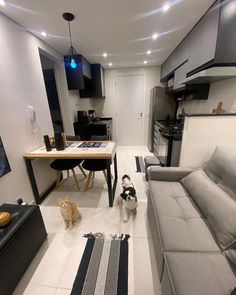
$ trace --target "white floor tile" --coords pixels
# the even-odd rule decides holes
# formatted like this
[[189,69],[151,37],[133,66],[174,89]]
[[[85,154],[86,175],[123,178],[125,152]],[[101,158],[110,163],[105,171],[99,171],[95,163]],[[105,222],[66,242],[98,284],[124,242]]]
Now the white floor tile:
[[71,290],[67,289],[57,289],[56,294],[54,295],[70,295],[71,294]]
[[133,241],[133,257],[134,279],[134,295],[141,295],[145,294],[152,295],[158,295],[154,293],[151,267],[149,255],[149,249],[148,242],[147,238],[134,238]]
[[23,295],[40,295],[44,294],[51,295],[56,295],[56,288],[49,287],[45,286],[29,284],[29,285]]
[[60,280],[59,287],[60,288],[72,289],[73,283],[77,273],[82,256],[87,242],[87,238],[80,237],[75,240],[75,244],[68,260],[64,268],[64,271],[62,276]]
[[37,269],[30,283],[56,287],[57,287],[63,274],[65,266],[69,258],[71,252],[74,246],[75,237],[72,233],[67,232],[63,233],[58,233],[52,241],[48,250],[44,256]]

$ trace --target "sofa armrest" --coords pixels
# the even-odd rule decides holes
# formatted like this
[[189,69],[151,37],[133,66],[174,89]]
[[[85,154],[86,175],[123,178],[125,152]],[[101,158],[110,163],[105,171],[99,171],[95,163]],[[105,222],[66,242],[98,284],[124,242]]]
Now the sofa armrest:
[[193,170],[192,168],[180,167],[163,167],[149,166],[147,170],[148,176],[148,180],[165,181],[173,182],[177,182],[181,180],[184,177],[191,173]]

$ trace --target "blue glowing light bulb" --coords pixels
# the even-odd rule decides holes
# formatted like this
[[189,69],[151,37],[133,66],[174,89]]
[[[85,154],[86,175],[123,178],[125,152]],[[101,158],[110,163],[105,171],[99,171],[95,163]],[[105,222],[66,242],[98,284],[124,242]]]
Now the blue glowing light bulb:
[[74,58],[72,58],[70,64],[71,68],[76,68],[77,66]]

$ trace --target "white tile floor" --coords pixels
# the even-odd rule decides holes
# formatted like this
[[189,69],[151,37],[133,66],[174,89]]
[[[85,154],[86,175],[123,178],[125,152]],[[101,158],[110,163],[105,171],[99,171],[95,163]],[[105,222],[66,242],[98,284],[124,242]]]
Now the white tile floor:
[[[150,258],[154,254],[149,252],[150,247],[147,236],[146,217],[147,195],[147,184],[144,177],[144,173],[136,173],[136,166],[134,156],[142,156],[151,155],[146,147],[118,147],[117,151],[118,163],[118,172],[119,178],[117,186],[116,195],[113,208],[108,208],[108,195],[104,177],[101,171],[95,174],[94,186],[87,192],[79,191],[77,193],[73,178],[65,179],[61,186],[50,194],[41,206],[41,210],[48,234],[48,238],[39,251],[12,295],[69,295],[71,290],[84,248],[86,240],[82,235],[89,232],[102,232],[106,234],[123,233],[129,233],[131,236],[129,244],[129,295],[151,294],[160,295],[160,290],[155,265],[151,265]],[[131,217],[127,223],[122,222],[119,205],[117,201],[121,190],[120,180],[123,174],[129,174],[131,177],[137,191],[138,200],[139,204],[136,218]],[[80,209],[82,216],[82,220],[75,225],[73,231],[64,231],[64,224],[57,205],[59,196],[69,195],[69,197]],[[83,188],[86,180],[79,174],[81,188]]]

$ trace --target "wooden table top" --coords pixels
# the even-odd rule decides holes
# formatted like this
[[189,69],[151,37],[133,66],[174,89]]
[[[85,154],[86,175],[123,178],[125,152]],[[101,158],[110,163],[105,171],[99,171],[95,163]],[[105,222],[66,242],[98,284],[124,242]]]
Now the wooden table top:
[[58,151],[54,148],[50,151],[46,151],[45,145],[39,148],[25,154],[24,153],[24,158],[34,159],[39,158],[53,158],[60,159],[58,158],[67,159],[111,159],[114,157],[116,150],[116,143],[113,141],[102,141],[103,143],[100,147],[96,148],[95,147],[85,148],[81,148],[79,147],[83,141],[78,141],[74,142],[63,150],[62,151]]

